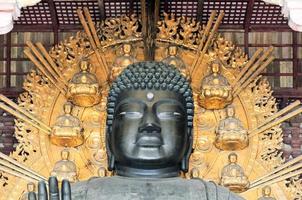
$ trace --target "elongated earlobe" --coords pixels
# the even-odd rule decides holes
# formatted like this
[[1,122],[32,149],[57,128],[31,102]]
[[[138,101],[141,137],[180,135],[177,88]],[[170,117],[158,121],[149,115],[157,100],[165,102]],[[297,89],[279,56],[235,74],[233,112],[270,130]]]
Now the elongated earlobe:
[[188,146],[185,154],[183,160],[182,158],[181,166],[181,170],[186,173],[187,171],[188,173],[189,165],[189,159],[192,152],[193,140],[193,130],[192,128],[188,128],[188,136],[189,134],[188,141],[189,139],[188,144]]
[[107,125],[106,134],[106,148],[107,154],[108,166],[108,170],[111,171],[115,169],[115,160],[114,156],[111,151],[109,143],[110,143],[110,139],[109,135],[112,134],[112,127],[110,126],[108,127]]
[[108,168],[110,171],[114,170],[115,166],[115,160],[113,155],[111,153],[111,156],[109,156],[108,160],[109,158],[108,162],[109,166],[108,164]]

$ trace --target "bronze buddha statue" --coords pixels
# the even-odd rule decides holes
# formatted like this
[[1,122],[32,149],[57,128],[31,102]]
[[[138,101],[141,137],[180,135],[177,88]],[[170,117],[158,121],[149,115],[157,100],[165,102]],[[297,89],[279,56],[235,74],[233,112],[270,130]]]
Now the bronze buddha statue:
[[243,168],[239,165],[237,163],[238,157],[236,153],[230,153],[228,157],[229,162],[228,166],[227,164],[223,169],[222,168],[220,184],[223,186],[227,187],[231,190],[235,192],[242,192],[248,189],[249,185],[249,181],[247,177],[244,172]]
[[242,123],[239,119],[235,117],[235,110],[233,106],[229,105],[226,109],[226,115],[227,117],[219,122],[218,126],[216,129],[216,136],[215,143],[214,143],[216,147],[222,150],[241,150],[248,146],[248,134]]
[[[192,152],[193,134],[193,121],[194,107],[192,91],[188,82],[175,67],[159,62],[140,62],[128,66],[117,78],[111,87],[108,98],[107,107],[107,128],[106,137],[108,160],[108,169],[114,172],[114,177],[96,177],[70,185],[68,181],[63,181],[61,190],[62,200],[82,200],[86,199],[93,200],[99,199],[114,200],[119,199],[123,200],[134,199],[166,200],[170,199],[177,200],[218,200],[223,199],[238,200],[243,198],[212,182],[206,182],[198,178],[188,179],[182,178],[179,174],[188,172],[189,158]],[[39,196],[44,200],[48,195],[57,200],[59,196],[58,182],[54,176],[49,179],[49,195],[44,182],[39,183]]]
[[271,187],[269,186],[264,186],[266,187],[262,188],[262,194],[263,196],[257,199],[260,200],[277,200],[273,197],[271,197]]

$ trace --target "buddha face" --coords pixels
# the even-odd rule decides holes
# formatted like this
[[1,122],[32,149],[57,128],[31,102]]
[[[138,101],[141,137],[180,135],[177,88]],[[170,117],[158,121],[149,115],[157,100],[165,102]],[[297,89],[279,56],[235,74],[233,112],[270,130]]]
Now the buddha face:
[[84,61],[81,61],[80,66],[81,70],[83,71],[87,71],[88,69],[88,62],[86,60],[82,60]]
[[217,63],[213,63],[212,65],[212,69],[213,73],[218,73],[219,71],[219,64]]
[[175,46],[170,46],[168,50],[169,51],[169,55],[172,56],[176,56],[177,54],[177,47]]
[[232,163],[237,163],[237,155],[233,153],[231,154],[230,154],[228,158],[229,158],[229,162]]
[[68,160],[69,158],[69,151],[65,150],[64,149],[61,153],[61,156],[62,160]]
[[270,196],[271,192],[271,188],[269,186],[265,186],[267,187],[264,187],[262,193],[263,191],[263,196]]
[[27,191],[30,192],[34,192],[35,190],[35,184],[31,182],[27,184]]
[[72,110],[72,106],[71,103],[68,103],[64,104],[64,110],[65,114],[70,114]]
[[227,111],[226,109],[227,115],[229,117],[233,117],[235,113],[234,108],[232,107],[227,107]]
[[109,147],[115,158],[115,162],[122,166],[130,167],[133,166],[143,169],[159,169],[165,167],[172,167],[179,165],[188,149],[189,141],[189,137],[187,125],[187,115],[184,109],[184,102],[180,95],[170,91],[147,90],[132,90],[120,94],[118,98],[113,120],[111,133],[109,135]]
[[131,45],[129,44],[124,44],[123,47],[123,52],[126,54],[130,54],[131,52]]

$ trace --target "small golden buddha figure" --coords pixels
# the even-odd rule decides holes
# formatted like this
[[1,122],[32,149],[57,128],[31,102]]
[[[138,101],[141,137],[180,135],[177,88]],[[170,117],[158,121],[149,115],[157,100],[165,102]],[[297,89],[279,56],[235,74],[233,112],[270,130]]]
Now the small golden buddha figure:
[[220,67],[220,63],[216,61],[212,63],[211,70],[212,68],[212,73],[209,75],[203,78],[201,85],[201,91],[198,97],[199,102],[200,106],[201,106],[207,109],[221,109],[225,107],[227,105],[231,103],[232,99],[232,94],[231,87],[228,81],[224,76],[219,73]]
[[247,177],[244,173],[244,171],[242,167],[237,164],[237,155],[236,153],[232,153],[228,155],[229,164],[225,166],[222,170],[221,175],[220,184],[225,187],[228,187],[231,191],[236,192],[242,192],[247,190],[249,186],[249,181]]
[[35,192],[35,188],[36,188],[34,183],[31,182],[27,184],[27,192],[24,193],[20,199],[21,200],[28,200],[28,196],[30,192]]
[[264,186],[266,187],[262,188],[262,194],[263,196],[257,199],[260,200],[276,200],[275,198],[271,197],[271,187],[269,186]]
[[126,43],[122,45],[122,55],[117,57],[114,62],[113,65],[111,72],[111,80],[114,80],[123,70],[124,69],[129,65],[134,63],[138,61],[136,59],[133,55],[132,57],[132,48],[131,44],[127,43]]
[[235,117],[235,112],[234,107],[229,105],[226,109],[226,118],[220,121],[218,126],[216,129],[216,138],[215,143],[214,143],[216,147],[222,150],[239,150],[243,149],[247,146],[249,141],[248,138],[247,131],[244,127],[242,123],[239,119]]
[[88,60],[84,59],[80,62],[80,72],[76,73],[69,82],[67,95],[70,100],[76,105],[84,107],[89,107],[97,104],[100,100],[100,87],[96,75],[89,72],[90,66]]
[[168,47],[168,56],[164,59],[161,61],[163,62],[170,65],[174,65],[176,68],[180,70],[183,75],[186,75],[186,66],[182,59],[177,55],[178,51],[178,50],[177,46],[172,45]]
[[199,178],[200,174],[199,170],[197,168],[193,168],[190,173],[190,178]]
[[61,160],[55,163],[53,170],[51,173],[51,176],[56,176],[59,182],[61,182],[65,179],[71,182],[76,182],[78,178],[77,168],[75,164],[75,163],[69,160],[70,152],[66,149],[65,149],[61,151]]
[[106,177],[107,176],[107,172],[106,168],[102,167],[101,166],[98,170],[98,177]]
[[68,102],[64,104],[64,114],[58,117],[55,122],[52,128],[52,132],[50,138],[51,142],[56,145],[60,146],[69,147],[75,147],[80,145],[83,144],[84,140],[83,131],[82,126],[80,120],[76,117],[71,115],[72,109],[72,103]]

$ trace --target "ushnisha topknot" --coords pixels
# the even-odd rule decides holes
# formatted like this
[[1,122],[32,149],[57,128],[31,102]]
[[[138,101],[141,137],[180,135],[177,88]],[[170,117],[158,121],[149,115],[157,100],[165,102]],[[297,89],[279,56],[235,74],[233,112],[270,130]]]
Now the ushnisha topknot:
[[115,111],[116,101],[120,93],[125,90],[136,90],[155,89],[153,90],[172,91],[182,95],[184,99],[186,112],[187,112],[187,119],[188,127],[193,127],[193,123],[194,107],[192,91],[189,83],[185,77],[174,66],[159,62],[149,61],[151,62],[140,62],[129,65],[116,79],[112,84],[108,97],[107,106],[107,128],[111,128],[112,124],[113,116]]

